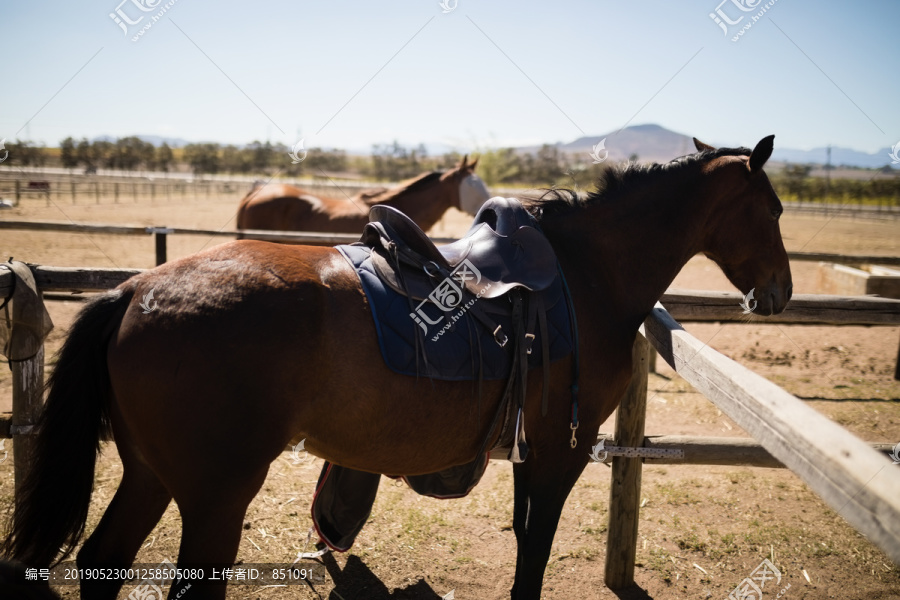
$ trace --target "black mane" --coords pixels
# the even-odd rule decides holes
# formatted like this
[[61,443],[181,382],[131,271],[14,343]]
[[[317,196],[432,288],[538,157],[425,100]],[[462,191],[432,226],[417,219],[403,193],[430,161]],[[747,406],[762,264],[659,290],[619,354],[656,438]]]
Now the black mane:
[[713,159],[725,156],[749,156],[753,150],[743,147],[737,148],[719,148],[682,156],[665,163],[638,164],[630,163],[613,167],[605,171],[596,182],[596,189],[583,197],[569,189],[549,189],[538,199],[525,200],[526,207],[538,219],[544,216],[564,213],[577,208],[583,208],[593,204],[609,201],[618,195],[622,190],[666,176],[679,176],[683,177],[692,172],[690,167],[699,165]]

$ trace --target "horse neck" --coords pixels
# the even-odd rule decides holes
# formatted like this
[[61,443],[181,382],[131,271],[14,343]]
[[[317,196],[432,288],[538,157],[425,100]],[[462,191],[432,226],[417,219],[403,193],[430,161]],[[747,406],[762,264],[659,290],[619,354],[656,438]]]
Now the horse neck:
[[655,189],[647,186],[638,193],[624,194],[608,203],[601,200],[596,204],[545,220],[541,225],[557,253],[562,270],[573,287],[580,287],[591,303],[590,312],[611,316],[632,335],[687,261],[703,249],[709,204],[700,190],[688,187],[679,188],[660,186]]
[[452,184],[452,179],[436,179],[434,183],[411,191],[403,190],[382,203],[399,210],[408,216],[425,231],[431,228],[443,215],[452,203],[450,188]]

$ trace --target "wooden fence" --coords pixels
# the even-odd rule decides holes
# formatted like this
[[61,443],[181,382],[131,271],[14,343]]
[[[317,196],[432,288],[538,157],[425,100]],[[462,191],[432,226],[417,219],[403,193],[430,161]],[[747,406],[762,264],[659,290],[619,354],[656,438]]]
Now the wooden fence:
[[[207,178],[192,178],[184,176],[158,177],[115,175],[99,177],[48,175],[36,173],[31,177],[10,179],[0,172],[0,197],[14,199],[16,204],[29,197],[44,199],[48,207],[54,202],[71,205],[82,204],[164,203],[194,198],[223,198],[235,203],[251,189],[254,178],[231,180]],[[327,178],[316,177],[290,183],[308,191],[329,195],[339,195],[341,191],[370,189],[393,184],[364,181],[333,180]],[[280,179],[274,183],[286,183]]]
[[[167,254],[167,235],[197,235],[215,237],[232,237],[242,235],[246,238],[266,241],[316,245],[330,245],[352,243],[359,239],[359,235],[311,232],[260,230],[217,230],[182,228],[161,226],[115,225],[50,221],[42,222],[10,220],[0,220],[0,230],[5,229],[95,234],[145,236],[155,235],[156,265],[166,262]],[[900,257],[890,256],[857,255],[851,256],[837,254],[821,253],[787,252],[789,259],[795,261],[814,261],[837,262],[848,264],[859,264],[868,263],[889,266],[900,266]],[[437,243],[447,243],[456,240],[452,238],[431,238]]]
[[[887,455],[891,444],[868,444],[773,383],[719,353],[686,332],[661,303],[657,305],[643,325],[633,348],[633,378],[618,408],[612,442],[621,447],[680,449],[683,453],[681,460],[613,457],[605,582],[612,590],[633,585],[638,535],[642,463],[662,463],[788,467],[833,509],[900,565],[900,481]],[[655,349],[674,370],[753,437],[749,438],[702,438],[690,436],[644,436],[650,349]],[[862,308],[864,324],[900,324],[900,301],[891,299],[825,297],[818,315],[816,296],[798,297],[797,323],[854,324],[853,307]],[[709,293],[701,293],[694,305],[685,293],[666,296],[678,298],[681,311],[706,313]],[[788,324],[795,309],[793,298],[785,312],[772,318]]]

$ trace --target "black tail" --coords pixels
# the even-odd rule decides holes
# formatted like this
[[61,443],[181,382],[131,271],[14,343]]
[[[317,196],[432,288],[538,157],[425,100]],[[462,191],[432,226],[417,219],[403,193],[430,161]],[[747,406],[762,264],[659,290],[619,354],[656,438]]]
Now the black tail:
[[56,366],[48,382],[49,394],[37,428],[37,440],[29,471],[16,497],[16,505],[5,539],[0,546],[0,554],[32,567],[43,568],[50,566],[62,548],[61,561],[71,553],[83,534],[93,488],[95,463],[101,439],[109,434],[110,388],[106,355],[108,340],[120,323],[133,293],[117,290],[92,300],[77,317],[59,354]]

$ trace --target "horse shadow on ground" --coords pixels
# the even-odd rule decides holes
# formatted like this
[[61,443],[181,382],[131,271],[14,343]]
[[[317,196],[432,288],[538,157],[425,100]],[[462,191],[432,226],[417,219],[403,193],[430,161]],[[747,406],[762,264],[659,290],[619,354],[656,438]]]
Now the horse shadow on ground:
[[645,589],[636,584],[627,588],[616,590],[610,590],[621,600],[654,600]]
[[443,596],[434,591],[423,579],[419,579],[415,584],[402,588],[391,590],[379,579],[359,557],[353,555],[349,556],[342,570],[331,552],[322,557],[321,562],[334,584],[334,588],[324,597],[313,584],[309,584],[320,598],[331,600],[351,600],[357,598],[364,598],[371,600],[441,600]]
[[[434,591],[423,579],[419,579],[415,584],[402,588],[391,590],[379,579],[359,557],[350,554],[343,569],[337,563],[332,553],[327,553],[316,563],[323,565],[334,584],[334,588],[324,597],[313,584],[309,584],[320,598],[330,600],[350,600],[364,597],[368,600],[442,600],[443,596]],[[612,591],[621,600],[654,600],[646,590],[636,584],[627,588]]]

